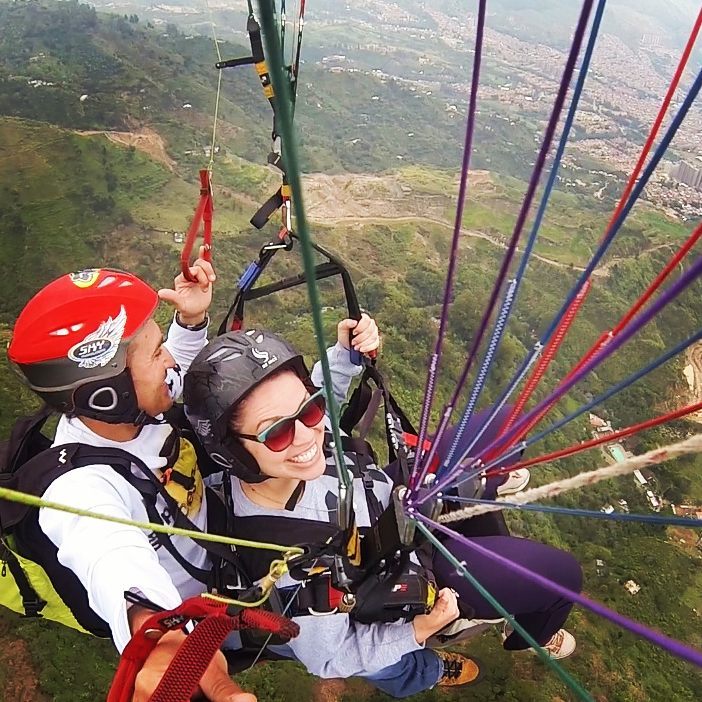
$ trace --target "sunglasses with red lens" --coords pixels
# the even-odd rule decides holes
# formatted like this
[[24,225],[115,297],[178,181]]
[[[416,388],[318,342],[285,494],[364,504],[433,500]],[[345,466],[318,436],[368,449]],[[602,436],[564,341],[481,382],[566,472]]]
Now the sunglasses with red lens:
[[270,450],[274,452],[281,452],[288,448],[294,441],[297,420],[301,421],[307,427],[314,427],[324,418],[326,407],[324,392],[321,388],[306,400],[294,414],[277,420],[261,432],[257,434],[251,434],[235,433],[235,436],[262,443]]

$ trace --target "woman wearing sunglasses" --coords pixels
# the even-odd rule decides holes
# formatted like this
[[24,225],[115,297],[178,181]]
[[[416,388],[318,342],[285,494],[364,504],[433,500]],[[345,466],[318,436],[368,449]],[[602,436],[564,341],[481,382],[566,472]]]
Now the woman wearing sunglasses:
[[[302,357],[281,338],[266,331],[251,330],[220,335],[201,351],[191,365],[184,382],[185,412],[211,458],[226,468],[231,478],[231,494],[236,528],[237,519],[258,519],[262,529],[280,524],[279,543],[310,542],[292,535],[294,522],[335,524],[338,501],[338,485],[325,414],[324,399],[308,372]],[[294,616],[301,633],[285,647],[271,649],[302,662],[310,673],[327,678],[365,677],[378,688],[396,697],[404,697],[438,685],[462,685],[478,680],[479,668],[475,662],[457,654],[433,651],[424,647],[427,639],[459,620],[461,610],[486,620],[500,618],[467,582],[455,577],[437,561],[437,580],[442,587],[432,612],[416,616],[412,621],[361,623],[348,614],[338,612],[320,616]],[[561,627],[573,605],[527,581],[518,583],[514,575],[491,562],[478,562],[472,553],[452,544],[453,553],[469,562],[479,580],[484,577],[499,590],[505,605],[538,641],[549,645],[553,637],[561,638],[551,654],[558,658],[573,652],[574,640]],[[483,537],[487,543],[532,569],[558,579],[564,586],[580,589],[580,568],[573,558],[561,551],[530,541],[508,537]],[[372,526],[372,500],[384,507],[389,505],[393,484],[385,473],[373,465],[354,481],[354,510],[358,527]],[[508,632],[504,648],[524,650],[528,646],[516,633]],[[289,576],[283,576],[276,586],[288,594],[300,585]],[[349,387],[334,387],[338,401]],[[355,460],[345,452],[347,463]]]

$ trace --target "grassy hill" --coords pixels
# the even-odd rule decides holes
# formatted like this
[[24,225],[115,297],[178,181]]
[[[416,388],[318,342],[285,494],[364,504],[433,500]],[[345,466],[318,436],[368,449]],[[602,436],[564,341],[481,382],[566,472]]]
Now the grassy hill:
[[[178,248],[172,232],[185,230],[197,199],[196,169],[204,165],[214,84],[211,41],[172,30],[155,32],[132,19],[105,17],[80,4],[0,3],[0,259],[4,273],[0,285],[0,338],[6,343],[13,318],[30,294],[51,278],[70,269],[105,264],[131,269],[159,287],[175,273]],[[309,170],[374,172],[373,178],[347,176],[334,182],[310,175],[306,185],[314,206],[313,185],[321,182],[314,236],[348,260],[363,304],[375,314],[387,340],[381,362],[409,415],[418,415],[426,365],[436,330],[457,180],[458,124],[448,128],[443,107],[390,84],[355,74],[314,74],[311,68],[299,125]],[[584,565],[587,593],[616,609],[700,648],[701,562],[690,532],[538,515],[510,516],[513,531],[573,550]],[[215,260],[220,274],[214,318],[221,316],[241,271],[267,238],[248,224],[248,217],[276,186],[276,178],[259,165],[267,150],[269,114],[251,72],[227,73],[215,172]],[[558,306],[599,237],[608,214],[578,196],[556,195],[539,246],[482,401],[484,407],[497,395]],[[465,218],[458,278],[439,390],[439,406],[449,396],[490,289],[525,186],[523,182],[492,173],[476,179]],[[39,622],[6,616],[0,622],[0,650],[23,653],[25,676],[35,676],[33,693],[18,693],[17,655],[0,655],[1,700],[95,700],[103,696],[116,660],[111,645]],[[700,673],[580,610],[569,625],[578,638],[579,652],[565,664],[600,701],[702,699]],[[670,252],[658,246],[682,241],[689,229],[640,208],[618,240],[580,318],[543,386],[551,388],[599,333],[609,327],[644,288]],[[647,362],[699,326],[699,283],[553,410],[555,419]],[[568,699],[563,687],[534,657],[507,655],[493,631],[468,648],[486,662],[486,682],[470,691],[470,699],[532,701]],[[621,427],[682,403],[686,389],[678,360],[609,402],[599,412]],[[240,680],[263,700],[311,699],[322,694],[316,682],[293,664],[275,664],[243,674]],[[251,316],[282,332],[308,353],[315,351],[306,298],[301,290],[251,308]],[[635,511],[647,511],[646,499],[629,478],[605,483],[562,498],[561,504],[595,509],[624,497]],[[654,470],[671,497],[702,501],[702,461],[694,456]],[[3,360],[0,364],[0,431],[34,403]],[[535,484],[604,463],[598,451],[533,470]],[[680,422],[629,441],[626,447],[638,452],[692,433],[694,424]],[[560,448],[588,435],[585,418],[552,435],[533,451]],[[323,285],[326,325],[330,333],[342,310],[338,287]],[[350,681],[335,697],[351,701],[381,699],[360,683]],[[280,254],[270,275],[296,272],[299,258]],[[101,134],[108,129],[143,135],[148,127],[152,148],[123,136]],[[415,700],[466,699],[466,691],[448,694],[431,691]],[[420,140],[410,143],[402,134],[417,122],[427,126]],[[643,586],[636,599],[627,594],[622,583],[631,578]],[[355,152],[347,141],[360,132],[367,145]],[[596,575],[595,559],[607,562],[607,574]],[[360,95],[368,116],[367,124],[358,120]],[[54,86],[32,86],[27,80],[53,82]],[[349,213],[345,200],[361,204]],[[405,147],[406,165],[395,157]],[[236,56],[244,49],[225,45]]]

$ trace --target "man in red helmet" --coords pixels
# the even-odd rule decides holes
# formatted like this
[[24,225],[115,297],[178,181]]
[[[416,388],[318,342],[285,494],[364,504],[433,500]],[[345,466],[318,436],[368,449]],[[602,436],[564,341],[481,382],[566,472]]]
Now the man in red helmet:
[[[163,418],[181,392],[183,374],[207,341],[207,315],[215,276],[211,265],[200,257],[189,270],[195,282],[178,275],[173,288],[156,291],[132,274],[109,269],[91,269],[64,276],[47,285],[28,302],[16,322],[8,352],[33,389],[48,405],[61,413],[53,446],[75,445],[122,450],[143,463],[143,470],[159,477],[174,509],[158,494],[151,506],[134,484],[106,464],[91,464],[60,474],[43,493],[44,499],[134,521],[175,523],[174,513],[183,513],[198,529],[207,530],[207,500],[194,449]],[[203,593],[211,564],[204,549],[188,538],[148,534],[141,530],[41,508],[31,555],[43,565],[62,599],[72,598],[71,609],[85,629],[93,630],[80,615],[99,622],[121,651],[151,611],[125,602],[126,590],[167,609],[177,607],[184,598]],[[344,395],[352,377],[361,370],[348,364],[349,333],[353,328],[353,346],[361,354],[378,347],[378,331],[374,321],[364,314],[361,322],[343,320],[338,327],[339,343],[328,352],[335,395]],[[137,679],[135,702],[148,700],[184,637],[180,631],[163,635]],[[256,699],[230,680],[224,657],[218,654],[201,680],[201,690],[212,702],[251,702]],[[176,311],[165,342],[153,316],[160,299],[173,305]],[[134,460],[128,477],[144,478]]]
[[[205,343],[214,274],[211,264],[200,257],[190,269],[194,283],[179,274],[172,289],[156,291],[132,274],[110,269],[93,269],[63,276],[43,288],[26,306],[16,322],[8,352],[33,389],[48,405],[62,413],[53,445],[77,444],[118,448],[140,458],[157,476],[168,463],[166,447],[174,429],[161,418],[180,391],[182,374]],[[178,606],[184,598],[201,593],[205,587],[189,575],[183,564],[207,568],[207,553],[190,539],[173,537],[174,554],[141,530],[46,509],[39,510],[39,527],[55,546],[58,563],[77,577],[85,591],[87,606],[106,622],[117,646],[121,651],[151,611],[136,605],[128,609],[123,592],[131,591],[166,608]],[[125,480],[118,479],[109,465],[91,465],[65,473],[52,482],[42,496],[48,500],[133,520],[149,521],[141,494]],[[163,635],[137,680],[134,702],[147,701],[185,635],[178,631]],[[229,678],[225,658],[219,653],[199,683],[204,694],[215,702],[255,702],[255,696],[245,693]],[[176,499],[196,526],[206,529],[205,497],[193,454],[192,485]],[[176,311],[165,342],[153,316],[160,299],[173,305]],[[173,523],[161,496],[155,505],[164,523]],[[178,461],[188,460],[182,449]]]

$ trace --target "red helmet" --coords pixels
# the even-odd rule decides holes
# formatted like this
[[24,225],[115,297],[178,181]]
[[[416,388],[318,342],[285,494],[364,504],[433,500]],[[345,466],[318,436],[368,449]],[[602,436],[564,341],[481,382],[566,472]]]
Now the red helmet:
[[126,404],[132,405],[130,412],[137,407],[131,377],[126,369],[126,347],[153,314],[159,300],[156,291],[134,275],[113,269],[87,269],[62,276],[45,286],[28,302],[17,319],[8,351],[9,359],[17,364],[33,390],[50,405],[61,412],[76,413],[108,421],[124,421]]

